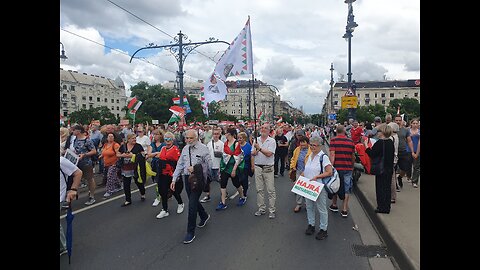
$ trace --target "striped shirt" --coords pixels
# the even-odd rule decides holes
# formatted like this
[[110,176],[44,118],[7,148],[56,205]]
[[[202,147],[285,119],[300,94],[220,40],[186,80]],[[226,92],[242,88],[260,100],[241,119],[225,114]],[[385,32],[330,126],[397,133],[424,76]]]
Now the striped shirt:
[[339,171],[353,171],[353,162],[352,157],[355,150],[355,146],[352,140],[344,135],[338,135],[330,141],[330,152],[334,152],[335,154],[334,162],[333,166]]

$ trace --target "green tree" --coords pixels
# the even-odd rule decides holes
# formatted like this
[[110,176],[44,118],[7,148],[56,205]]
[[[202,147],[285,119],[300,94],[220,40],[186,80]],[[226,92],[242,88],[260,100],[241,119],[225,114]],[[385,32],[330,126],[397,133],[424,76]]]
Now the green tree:
[[72,112],[69,116],[71,123],[78,123],[83,125],[86,124],[90,124],[92,120],[100,120],[101,125],[107,124],[111,124],[115,123],[115,124],[119,122],[119,119],[111,112],[109,108],[105,106],[93,108],[87,109],[83,109],[83,108],[78,111]]
[[188,122],[195,121],[205,122],[207,119],[203,112],[201,105],[201,101],[196,98],[193,96],[189,95],[187,98],[192,112],[186,115],[186,121]]
[[135,123],[142,123],[149,122],[153,119],[159,120],[159,123],[166,123],[169,119],[171,115],[169,109],[173,104],[172,98],[176,95],[170,90],[163,88],[160,84],[154,85],[150,85],[146,82],[141,81],[137,84],[131,87],[131,97],[136,96],[138,100],[142,101],[142,104],[136,114],[135,119]]
[[420,104],[417,99],[413,98],[406,98],[406,97],[402,99],[394,99],[390,101],[389,106],[387,109],[387,112],[392,114],[393,118],[397,113],[397,109],[400,104],[400,114],[405,114],[407,119],[410,120],[416,117],[420,117]]

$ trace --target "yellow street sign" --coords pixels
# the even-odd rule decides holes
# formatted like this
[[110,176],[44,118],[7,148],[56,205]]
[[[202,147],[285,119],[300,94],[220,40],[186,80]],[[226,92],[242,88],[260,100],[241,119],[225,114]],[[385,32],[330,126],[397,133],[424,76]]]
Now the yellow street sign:
[[341,97],[341,107],[342,109],[347,108],[357,108],[358,102],[357,96],[345,96]]

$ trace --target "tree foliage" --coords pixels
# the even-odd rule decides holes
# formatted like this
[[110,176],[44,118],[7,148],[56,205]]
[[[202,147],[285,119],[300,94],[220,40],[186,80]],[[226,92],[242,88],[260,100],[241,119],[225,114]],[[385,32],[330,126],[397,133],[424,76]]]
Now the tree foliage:
[[131,97],[136,96],[138,100],[142,101],[142,104],[136,114],[135,119],[135,123],[140,123],[151,122],[152,119],[159,120],[159,123],[166,123],[169,119],[171,115],[169,109],[173,104],[172,98],[175,96],[174,92],[168,89],[163,88],[160,84],[154,85],[150,85],[146,82],[142,81],[131,87]]
[[86,124],[90,124],[92,120],[100,120],[101,125],[108,124],[117,124],[120,120],[111,112],[109,108],[105,106],[100,107],[93,108],[87,109],[80,109],[79,111],[75,111],[69,114],[70,122],[73,123],[78,123],[83,125]]

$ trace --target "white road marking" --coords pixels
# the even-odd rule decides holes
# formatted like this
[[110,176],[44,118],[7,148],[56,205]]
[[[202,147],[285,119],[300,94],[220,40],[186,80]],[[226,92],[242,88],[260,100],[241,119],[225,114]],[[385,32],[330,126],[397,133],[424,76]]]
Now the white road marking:
[[[81,213],[82,212],[91,209],[95,207],[100,206],[111,201],[116,200],[125,196],[126,195],[122,194],[117,196],[116,196],[102,201],[89,206],[83,208],[75,211],[73,211],[73,214]],[[149,188],[157,185],[156,182],[145,187],[145,189],[147,189]],[[60,216],[60,220],[66,217],[66,214]],[[138,188],[137,190],[131,192],[133,193],[131,194],[139,192]]]

